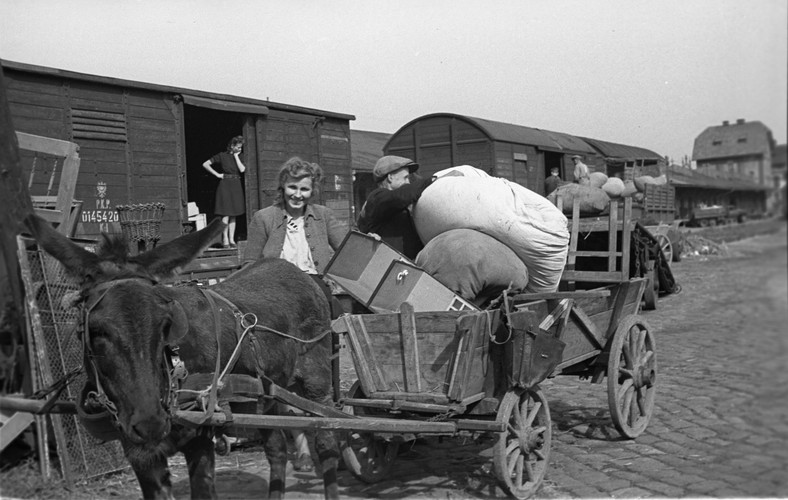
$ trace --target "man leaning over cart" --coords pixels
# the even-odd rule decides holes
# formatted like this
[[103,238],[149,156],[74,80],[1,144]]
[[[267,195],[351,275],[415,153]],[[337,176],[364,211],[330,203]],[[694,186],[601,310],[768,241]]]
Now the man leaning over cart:
[[413,204],[418,200],[422,193],[432,182],[431,178],[421,178],[414,174],[420,166],[411,159],[390,155],[381,157],[376,163],[373,169],[373,177],[378,186],[368,196],[358,219],[358,227],[360,231],[375,235],[411,260],[415,257],[424,246],[417,233],[410,211]]

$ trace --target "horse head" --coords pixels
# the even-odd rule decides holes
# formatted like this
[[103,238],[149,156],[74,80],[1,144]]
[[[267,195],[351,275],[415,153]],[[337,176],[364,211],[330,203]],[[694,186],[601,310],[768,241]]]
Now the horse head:
[[103,240],[95,254],[86,250],[54,230],[51,225],[37,216],[31,215],[24,221],[41,247],[58,260],[80,285],[84,320],[83,342],[85,354],[85,367],[89,386],[99,402],[113,414],[126,446],[154,449],[170,431],[169,399],[170,381],[165,359],[165,346],[177,342],[188,330],[188,317],[181,304],[172,298],[171,289],[158,283],[171,276],[198,255],[220,235],[224,226],[218,218],[203,230],[185,235],[137,256],[129,256],[125,242],[116,236],[102,235]]

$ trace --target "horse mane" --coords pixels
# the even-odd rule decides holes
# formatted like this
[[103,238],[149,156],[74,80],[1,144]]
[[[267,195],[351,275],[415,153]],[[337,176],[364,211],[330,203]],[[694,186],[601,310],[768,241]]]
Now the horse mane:
[[145,267],[136,262],[136,258],[130,254],[127,240],[122,234],[115,234],[101,233],[102,238],[96,250],[96,255],[99,259],[103,277],[100,281],[109,281],[128,278],[140,278],[147,279],[153,282],[158,281]]

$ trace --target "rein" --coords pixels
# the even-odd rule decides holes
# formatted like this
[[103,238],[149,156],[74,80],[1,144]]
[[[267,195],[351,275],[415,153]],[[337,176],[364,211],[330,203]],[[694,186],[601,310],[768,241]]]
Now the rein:
[[[304,340],[269,327],[258,324],[258,317],[253,313],[243,313],[232,301],[215,291],[197,287],[210,305],[213,318],[217,348],[216,365],[213,378],[211,384],[203,390],[177,389],[176,393],[188,393],[195,394],[202,404],[204,410],[203,421],[207,421],[217,409],[222,411],[218,404],[217,392],[225,386],[225,378],[234,367],[240,355],[243,343],[250,331],[257,330],[273,333],[282,337],[304,344],[311,344],[319,341],[326,337],[332,330],[327,330],[315,338]],[[237,338],[235,347],[223,369],[221,367],[221,332],[220,319],[223,309],[217,306],[217,302],[221,302],[228,307],[236,321],[236,333],[241,329],[241,333]],[[254,336],[249,336],[251,349],[256,360],[256,369],[258,377],[265,378],[265,368],[260,361],[258,353],[262,351],[258,339]]]

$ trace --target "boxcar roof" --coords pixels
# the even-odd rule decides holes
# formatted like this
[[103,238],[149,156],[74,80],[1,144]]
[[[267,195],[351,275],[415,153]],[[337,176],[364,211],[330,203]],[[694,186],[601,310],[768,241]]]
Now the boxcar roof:
[[584,141],[590,144],[606,157],[618,159],[647,159],[660,160],[664,158],[653,151],[643,148],[593,139],[582,137]]
[[177,94],[186,94],[190,96],[227,103],[224,108],[230,111],[251,111],[252,107],[246,108],[239,106],[233,107],[232,103],[249,105],[287,111],[305,113],[346,120],[355,120],[355,116],[353,115],[297,106],[257,99],[170,86],[89,74],[4,60],[2,60],[2,66],[9,69],[41,75],[45,75],[116,86]]
[[445,117],[463,120],[474,126],[487,135],[489,140],[534,146],[540,149],[568,153],[586,153],[591,154],[595,153],[594,149],[581,138],[567,134],[541,129],[506,123],[451,113],[435,113],[422,116],[411,121],[399,129],[402,130],[420,120],[437,117]]

